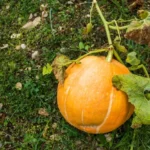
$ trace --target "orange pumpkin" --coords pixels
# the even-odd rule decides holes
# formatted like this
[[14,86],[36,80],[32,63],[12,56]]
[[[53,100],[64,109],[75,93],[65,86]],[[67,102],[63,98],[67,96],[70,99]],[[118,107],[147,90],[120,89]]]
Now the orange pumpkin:
[[106,133],[112,131],[120,126],[132,115],[134,108],[128,101],[127,95],[123,92],[116,89],[112,84],[112,76],[120,74],[128,74],[130,70],[123,65],[117,61],[113,59],[111,62],[107,62],[105,57],[91,56],[87,56],[81,60],[81,64],[73,64],[69,66],[66,70],[66,77],[64,83],[62,84],[59,83],[57,93],[57,100],[59,109],[61,113],[66,120],[68,122],[75,127],[83,131],[96,134],[101,133]]

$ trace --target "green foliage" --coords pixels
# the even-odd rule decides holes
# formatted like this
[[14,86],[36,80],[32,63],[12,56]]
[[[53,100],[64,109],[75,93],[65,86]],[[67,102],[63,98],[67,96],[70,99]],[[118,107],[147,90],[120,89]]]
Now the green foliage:
[[134,111],[136,115],[133,120],[132,123],[132,127],[135,128],[139,127],[143,124],[148,125],[150,125],[150,110],[149,112],[150,102],[148,98],[147,100],[147,96],[144,94],[149,94],[150,90],[150,79],[148,78],[146,78],[132,74],[128,74],[130,75],[118,75],[114,77],[113,78],[113,83],[118,89],[123,91],[126,92],[129,98],[129,102],[130,102],[135,106],[135,110]]
[[51,74],[52,70],[52,66],[48,63],[47,62],[46,66],[43,67],[42,75],[43,73],[43,75],[50,74]]
[[140,64],[140,60],[136,58],[136,52],[132,52],[128,53],[126,60],[126,62],[133,66],[136,66]]

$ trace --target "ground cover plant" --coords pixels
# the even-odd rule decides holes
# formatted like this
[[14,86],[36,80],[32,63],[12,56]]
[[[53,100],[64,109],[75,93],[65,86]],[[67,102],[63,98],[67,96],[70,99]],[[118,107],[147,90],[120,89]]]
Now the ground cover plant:
[[[56,99],[56,91],[58,82],[55,78],[53,73],[49,74],[52,70],[51,65],[57,54],[64,54],[74,59],[89,52],[93,49],[108,46],[107,39],[102,21],[96,16],[98,16],[94,10],[92,20],[93,28],[91,32],[87,31],[87,25],[89,22],[91,4],[91,0],[84,1],[78,0],[72,0],[68,1],[62,0],[45,0],[37,1],[21,0],[17,1],[9,0],[1,0],[0,3],[0,149],[15,150],[33,149],[38,150],[42,149],[47,150],[51,149],[58,150],[125,150],[131,149],[142,150],[146,150],[150,149],[150,126],[144,125],[140,128],[135,129],[131,128],[132,118],[116,130],[107,134],[99,134],[95,135],[86,133],[78,130],[68,124],[61,115],[58,109]],[[136,12],[140,8],[150,10],[150,1],[141,2],[134,1],[134,4],[125,0],[103,0],[98,2],[107,20],[116,20],[120,19],[129,20],[137,16]],[[130,56],[136,56],[136,65],[143,64],[149,73],[150,73],[150,49],[146,43],[137,43],[127,39],[122,39],[121,44],[125,46],[128,52],[136,52]],[[141,68],[132,72],[145,77],[145,74]],[[125,61],[127,53],[118,52],[122,60]],[[112,32],[111,36],[116,38],[116,32]],[[130,63],[125,64],[130,67]]]

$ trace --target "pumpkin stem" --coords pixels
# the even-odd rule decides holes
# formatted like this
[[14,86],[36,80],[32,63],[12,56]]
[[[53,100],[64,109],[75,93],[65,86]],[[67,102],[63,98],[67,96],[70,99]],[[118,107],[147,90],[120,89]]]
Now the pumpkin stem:
[[77,63],[83,58],[89,55],[97,53],[104,52],[108,51],[108,48],[104,48],[102,49],[96,49],[89,52],[84,55],[81,56],[75,60],[72,60],[76,63]]
[[111,61],[113,57],[113,51],[114,49],[113,44],[110,33],[109,28],[109,22],[107,22],[99,6],[98,5],[97,0],[93,0],[93,2],[95,5],[98,13],[102,21],[103,22],[107,37],[108,42],[109,46],[110,44],[108,54],[106,58],[107,61],[110,62],[111,62]]

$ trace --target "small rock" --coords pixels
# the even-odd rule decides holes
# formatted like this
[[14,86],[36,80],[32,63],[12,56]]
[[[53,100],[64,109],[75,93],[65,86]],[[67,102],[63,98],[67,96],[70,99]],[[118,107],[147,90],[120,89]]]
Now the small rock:
[[20,46],[22,49],[26,49],[26,45],[25,44],[21,44]]

